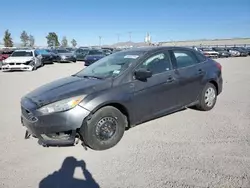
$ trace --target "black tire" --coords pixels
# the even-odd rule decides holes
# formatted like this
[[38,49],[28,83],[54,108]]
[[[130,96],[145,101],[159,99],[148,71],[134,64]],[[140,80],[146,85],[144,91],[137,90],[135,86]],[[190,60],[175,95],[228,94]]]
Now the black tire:
[[37,70],[37,67],[34,65],[36,64],[34,64],[31,71],[33,71]]
[[[86,145],[92,149],[95,150],[105,150],[111,148],[117,144],[121,139],[122,138],[125,131],[125,127],[126,127],[128,123],[127,121],[127,117],[116,108],[111,106],[105,106],[94,113],[91,118],[84,123],[80,131],[80,133],[82,136]],[[104,131],[101,131],[101,128],[104,128],[105,124],[105,122],[107,126],[109,121],[110,125],[114,128],[113,129],[109,128],[105,128],[111,130],[111,133],[105,133],[107,134],[111,134],[105,138],[100,135],[105,134]]]
[[[215,106],[217,99],[217,90],[215,86],[211,83],[207,83],[205,87],[204,87],[200,96],[199,97],[199,102],[196,106],[197,109],[203,111],[207,111],[211,110]],[[206,95],[207,95],[209,90],[213,90],[215,95],[212,103],[213,104],[206,102],[206,97],[207,99]]]

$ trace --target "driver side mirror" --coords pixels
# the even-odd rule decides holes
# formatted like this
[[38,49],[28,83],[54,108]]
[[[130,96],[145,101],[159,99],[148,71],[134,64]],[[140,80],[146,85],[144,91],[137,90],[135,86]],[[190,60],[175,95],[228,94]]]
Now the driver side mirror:
[[150,70],[143,68],[139,68],[141,69],[136,70],[134,73],[136,79],[138,80],[145,81],[149,78],[152,77],[152,72]]

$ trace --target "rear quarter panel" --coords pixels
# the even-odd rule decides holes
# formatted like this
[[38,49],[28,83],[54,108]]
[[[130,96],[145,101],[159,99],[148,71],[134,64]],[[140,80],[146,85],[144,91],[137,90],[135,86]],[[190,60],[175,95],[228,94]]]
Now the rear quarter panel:
[[208,82],[216,82],[218,88],[219,87],[220,87],[222,80],[222,74],[221,70],[217,67],[216,63],[217,63],[216,61],[209,58],[208,58],[206,62],[204,62],[202,66],[206,73],[205,74],[202,80],[202,84],[205,86]]

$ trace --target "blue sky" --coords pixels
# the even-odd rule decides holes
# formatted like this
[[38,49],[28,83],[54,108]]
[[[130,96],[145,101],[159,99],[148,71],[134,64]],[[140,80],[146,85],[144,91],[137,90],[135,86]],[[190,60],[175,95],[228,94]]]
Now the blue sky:
[[15,42],[20,42],[20,33],[24,30],[35,37],[36,45],[46,45],[46,40],[45,36],[50,32],[56,32],[60,40],[65,35],[69,41],[74,37],[80,45],[95,45],[99,44],[99,40],[98,36],[102,36],[102,44],[112,44],[117,42],[117,34],[120,34],[120,41],[129,41],[129,36],[128,32],[131,32],[132,41],[137,42],[143,41],[147,31],[151,34],[153,42],[176,40],[203,39],[242,37],[250,37],[250,0],[239,0],[235,1],[223,0],[211,0],[207,1],[203,0],[137,0],[72,0],[68,1],[56,0],[44,0],[40,1],[28,0],[1,1],[1,13],[0,24],[0,37],[3,38],[4,30],[9,29]]

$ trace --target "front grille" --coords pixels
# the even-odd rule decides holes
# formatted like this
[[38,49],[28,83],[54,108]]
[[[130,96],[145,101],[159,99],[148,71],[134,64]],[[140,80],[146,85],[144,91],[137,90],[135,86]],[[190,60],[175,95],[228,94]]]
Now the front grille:
[[22,115],[28,120],[32,122],[34,122],[38,120],[37,117],[36,117],[28,110],[23,107],[21,107]]

